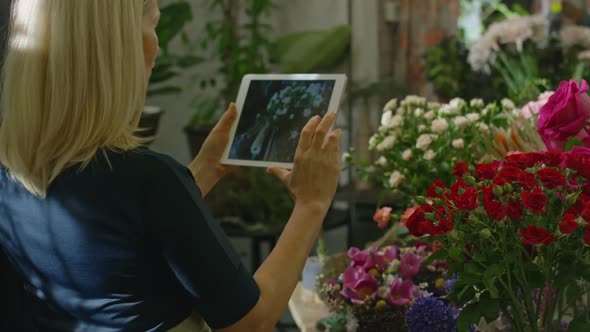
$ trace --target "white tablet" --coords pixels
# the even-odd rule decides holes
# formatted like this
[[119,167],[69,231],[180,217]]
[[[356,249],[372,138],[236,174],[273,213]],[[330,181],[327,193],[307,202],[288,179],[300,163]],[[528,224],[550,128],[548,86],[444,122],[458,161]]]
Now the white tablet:
[[330,111],[337,111],[347,80],[346,75],[338,74],[260,74],[255,75],[247,75],[243,78],[236,103],[238,111],[238,118],[230,133],[230,141],[221,161],[224,164],[263,167],[274,165],[286,168],[292,168],[295,153],[301,131],[310,118],[316,115],[324,115]]

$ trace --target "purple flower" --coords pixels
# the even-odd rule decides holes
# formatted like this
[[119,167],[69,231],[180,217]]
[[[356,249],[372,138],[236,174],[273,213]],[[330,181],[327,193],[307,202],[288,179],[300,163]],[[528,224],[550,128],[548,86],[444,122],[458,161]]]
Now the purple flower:
[[347,253],[348,256],[352,261],[351,267],[361,267],[367,271],[373,268],[375,268],[375,264],[373,260],[373,254],[379,249],[376,247],[372,248],[369,250],[361,250],[355,247],[351,247]]
[[399,278],[396,278],[391,284],[389,293],[387,297],[388,302],[392,305],[397,306],[403,306],[411,302],[412,298],[412,293],[414,286],[412,280],[407,280],[403,281]]
[[363,268],[350,266],[346,269],[342,275],[343,287],[341,294],[352,301],[353,303],[362,304],[369,298],[374,298],[378,288],[378,283],[374,276],[366,272]]
[[391,246],[389,247],[388,247],[383,250],[376,252],[373,257],[377,268],[380,271],[384,271],[389,265],[392,261],[398,258],[397,249],[396,247]]
[[447,294],[450,294],[452,291],[452,289],[455,284],[458,280],[458,276],[457,274],[453,274],[451,277],[444,282],[444,287],[446,291]]
[[405,279],[411,279],[419,273],[423,257],[417,255],[411,252],[407,252],[401,257],[400,264],[400,271],[402,275]]
[[458,314],[457,310],[436,297],[423,297],[415,300],[414,304],[410,307],[406,313],[406,321],[408,328],[408,332],[421,332],[426,331],[449,332],[453,332],[457,330],[457,320]]

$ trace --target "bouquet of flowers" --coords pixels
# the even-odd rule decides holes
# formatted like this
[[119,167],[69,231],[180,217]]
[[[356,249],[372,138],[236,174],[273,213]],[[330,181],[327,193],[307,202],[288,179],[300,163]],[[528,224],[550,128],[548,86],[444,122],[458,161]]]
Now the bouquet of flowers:
[[363,250],[354,247],[348,250],[349,265],[337,279],[325,279],[321,275],[319,291],[333,311],[348,314],[348,331],[456,331],[457,309],[439,297],[447,293],[445,286],[449,287],[453,281],[446,280],[446,263],[434,260],[427,263],[427,259],[432,253],[425,244],[418,244],[414,247],[400,248],[393,246]]
[[[382,183],[385,189],[399,195],[401,207],[407,207],[415,196],[424,194],[432,179],[440,178],[444,183],[449,184],[451,180],[450,173],[454,164],[462,160],[475,161],[494,151],[492,142],[499,129],[510,127],[514,105],[510,100],[503,100],[501,104],[494,103],[486,104],[481,99],[474,99],[469,102],[456,97],[447,104],[428,102],[423,97],[409,96],[399,103],[394,99],[385,106],[378,132],[371,137],[368,148],[378,154],[375,162],[369,165],[356,162],[362,176],[371,177]],[[345,160],[355,162],[351,155],[344,155]]]
[[[459,318],[459,326],[465,328],[485,317],[488,322],[494,321],[501,314],[518,331],[558,331],[566,314],[581,308],[575,304],[586,296],[587,290],[583,281],[590,281],[590,264],[588,260],[590,240],[590,148],[576,147],[570,152],[525,153],[508,156],[503,160],[480,164],[472,168],[465,161],[456,165],[452,173],[458,178],[450,188],[437,181],[429,188],[427,197],[406,222],[410,234],[418,237],[429,236],[444,246],[432,258],[448,258],[451,273],[457,273],[458,278],[448,298],[458,304],[464,305]],[[587,324],[587,308],[580,320],[574,324]]]

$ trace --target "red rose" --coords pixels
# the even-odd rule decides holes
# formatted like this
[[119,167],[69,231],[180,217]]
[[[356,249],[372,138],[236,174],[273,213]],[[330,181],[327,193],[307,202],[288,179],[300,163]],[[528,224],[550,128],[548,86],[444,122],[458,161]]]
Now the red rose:
[[581,193],[576,202],[570,209],[575,208],[578,214],[582,214],[581,213],[583,210],[586,203],[590,202],[590,196],[586,195],[585,193]]
[[526,172],[523,172],[520,174],[519,181],[524,189],[530,190],[533,189],[537,187],[537,182],[534,174]]
[[507,210],[507,215],[514,221],[520,221],[523,215],[524,209],[523,205],[522,204],[519,200],[511,199],[509,202]]
[[590,223],[590,202],[586,202],[580,210],[580,215],[585,221]]
[[461,194],[453,194],[452,199],[458,209],[462,210],[471,211],[477,208],[478,204],[478,195],[475,188],[471,187],[466,187],[468,188],[464,188],[464,192]]
[[523,243],[528,244],[538,245],[543,244],[547,246],[551,245],[555,240],[555,236],[547,231],[546,229],[532,225],[525,228],[520,229],[519,234],[522,238]]
[[550,168],[545,168],[537,171],[537,175],[545,187],[550,189],[554,189],[565,186],[567,184],[566,177],[560,172]]
[[533,166],[538,163],[542,160],[542,155],[538,153],[516,153],[518,154],[513,154],[505,157],[505,162],[509,164],[520,168],[521,169],[525,169]]
[[459,178],[460,178],[469,172],[469,168],[467,163],[466,161],[462,161],[455,166],[453,172],[451,173]]
[[451,216],[440,220],[438,225],[441,230],[445,232],[443,233],[447,233],[453,230],[454,226],[454,222]]
[[549,151],[563,151],[567,140],[576,136],[581,133],[584,129],[586,121],[590,118],[590,98],[587,93],[588,89],[588,85],[586,81],[582,81],[580,86],[577,81],[571,81],[567,82],[563,81],[555,92],[548,100],[546,104],[541,108],[537,125],[537,130]]
[[494,178],[501,163],[498,161],[493,161],[493,162],[485,164],[480,164],[476,165],[475,169],[475,173],[474,176],[479,180],[490,180]]
[[430,222],[425,220],[425,213],[432,212],[432,207],[429,205],[422,205],[416,209],[412,215],[410,216],[406,222],[406,226],[408,230],[411,235],[419,237],[427,234],[427,227]]
[[587,225],[584,232],[583,237],[583,241],[584,239],[585,244],[590,246],[590,225]]
[[575,147],[565,155],[565,164],[567,168],[575,170],[579,175],[586,178],[590,178],[590,148],[586,147]]
[[503,220],[506,216],[507,214],[507,207],[503,204],[500,202],[496,200],[492,200],[485,204],[485,209],[489,216],[490,216],[495,219],[493,220],[499,221]]
[[498,174],[497,178],[501,178],[506,180],[507,182],[512,183],[519,180],[520,177],[523,172],[521,169],[515,166],[504,164],[500,170],[499,174]]
[[570,234],[576,230],[578,228],[579,224],[575,221],[577,217],[575,215],[569,214],[564,214],[563,218],[560,224],[559,225],[559,229],[561,233],[566,234]]
[[520,195],[523,202],[524,206],[532,212],[536,214],[540,214],[545,213],[545,208],[548,201],[546,196],[540,188],[536,188],[531,192],[523,191]]
[[553,167],[557,167],[561,165],[562,164],[564,155],[560,152],[552,151],[548,151],[542,154],[544,163],[546,166]]
[[442,189],[443,191],[446,190],[446,186],[444,184],[441,179],[437,179],[429,188],[427,191],[427,196],[431,198],[440,198],[444,195],[437,193],[437,188],[440,188],[439,191]]

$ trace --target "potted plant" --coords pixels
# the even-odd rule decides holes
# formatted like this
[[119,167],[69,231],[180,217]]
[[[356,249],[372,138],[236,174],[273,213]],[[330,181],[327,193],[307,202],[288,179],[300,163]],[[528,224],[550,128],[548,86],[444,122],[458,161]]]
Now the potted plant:
[[[185,70],[202,62],[203,58],[193,55],[191,51],[184,54],[171,51],[170,46],[171,41],[181,35],[184,40],[188,39],[183,29],[193,18],[190,4],[186,0],[181,0],[164,6],[160,11],[161,15],[159,24],[156,30],[158,36],[161,53],[158,57],[150,79],[147,94],[148,97],[163,95],[177,94],[183,91],[182,87],[172,83],[171,80],[179,75],[182,70]],[[157,131],[158,126],[163,110],[160,106],[146,105],[140,121],[140,128],[144,129],[140,134],[145,137],[154,137]]]

